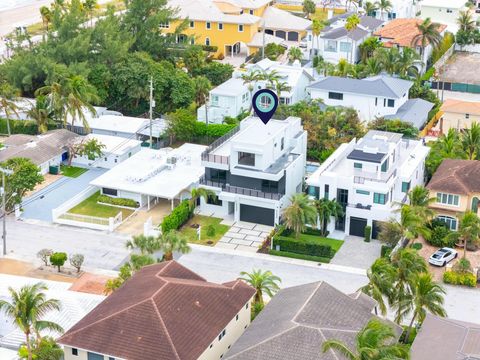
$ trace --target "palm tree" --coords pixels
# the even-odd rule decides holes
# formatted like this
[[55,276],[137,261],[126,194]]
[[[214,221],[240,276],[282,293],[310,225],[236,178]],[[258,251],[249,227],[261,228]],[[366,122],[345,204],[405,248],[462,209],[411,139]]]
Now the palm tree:
[[430,233],[426,226],[426,219],[421,218],[418,213],[417,214],[418,209],[414,208],[410,205],[403,204],[399,210],[400,214],[400,221],[397,222],[399,230],[402,235],[402,239],[406,239],[409,241],[416,238],[418,235],[422,235],[424,237],[429,237]]
[[366,1],[364,5],[364,9],[367,15],[369,16],[373,16],[374,12],[378,9],[377,8],[376,4],[368,1]]
[[323,343],[322,347],[323,353],[330,350],[340,353],[345,358],[349,360],[363,360],[410,359],[409,348],[404,344],[399,344],[394,341],[397,335],[393,329],[386,323],[376,318],[372,318],[362,330],[356,335],[355,342],[355,351],[352,351],[348,345],[341,341],[337,340],[328,340]]
[[15,114],[18,118],[18,107],[15,102],[16,95],[13,89],[9,86],[3,86],[0,89],[0,109],[4,112],[6,120],[7,126],[7,132],[9,136],[11,135],[10,120],[12,114]]
[[411,320],[405,337],[406,341],[409,339],[411,330],[416,319],[420,324],[424,321],[427,311],[434,315],[444,317],[447,315],[445,309],[443,308],[445,291],[442,287],[432,280],[432,275],[429,273],[421,273],[415,275],[411,286],[412,293],[408,298],[404,300],[405,305],[400,305],[406,315],[413,311],[413,315]]
[[195,209],[197,202],[200,198],[202,198],[206,201],[208,201],[208,199],[212,199],[216,197],[216,193],[213,191],[208,189],[202,188],[195,188],[191,190],[190,194],[190,198],[189,202],[191,210]]
[[28,355],[28,359],[32,360],[31,337],[35,334],[38,342],[41,340],[41,331],[46,330],[52,330],[60,333],[64,331],[61,326],[53,322],[41,319],[48,313],[53,310],[60,311],[60,302],[55,299],[46,299],[45,291],[49,288],[42,282],[36,284],[23,286],[19,291],[14,290],[11,286],[8,290],[12,301],[0,300],[0,311],[3,311],[25,335]]
[[34,95],[37,97],[42,96],[46,96],[47,98],[49,108],[54,116],[54,118],[57,123],[61,123],[63,121],[65,112],[65,102],[64,89],[62,85],[58,82],[54,82],[50,85],[47,85],[36,90]]
[[[349,16],[346,21],[345,25],[345,29],[347,30],[349,36],[356,29],[360,23],[360,19],[358,15],[356,13],[354,14]],[[351,42],[350,53],[350,62],[352,63],[354,62],[353,55],[353,38]]]
[[[249,90],[250,94],[250,99],[252,99],[253,95],[254,86],[256,82],[257,82],[261,79],[262,75],[260,71],[258,70],[253,70],[241,75],[241,79],[243,80],[243,84],[246,84]],[[250,102],[250,108],[248,112],[250,113],[252,109],[251,100]]]
[[386,12],[388,13],[392,8],[393,7],[392,3],[388,0],[380,0],[376,2],[376,6],[380,11],[380,18],[383,20],[385,20],[383,15],[385,11]]
[[158,239],[158,250],[161,250],[164,254],[163,259],[166,261],[173,260],[173,252],[177,251],[183,254],[189,253],[192,249],[189,247],[187,238],[183,236],[180,232],[174,230],[170,230],[170,231],[161,235]]
[[471,12],[467,10],[465,11],[461,11],[459,12],[459,16],[457,20],[457,24],[458,24],[461,31],[467,32],[472,30],[475,29],[475,22],[472,17]]
[[365,75],[367,76],[371,76],[378,75],[382,70],[382,66],[378,59],[376,57],[372,57],[367,59],[365,64],[364,71]]
[[72,125],[74,125],[77,118],[81,120],[85,129],[89,129],[89,125],[84,114],[86,110],[95,115],[97,110],[90,104],[93,102],[98,102],[99,100],[95,87],[90,84],[82,75],[75,75],[66,79],[65,88],[65,107],[64,126],[67,122],[67,115],[70,115],[72,119]]
[[36,103],[29,109],[27,113],[28,117],[32,119],[37,123],[38,131],[40,134],[44,133],[48,131],[48,123],[51,118],[51,112],[48,106],[48,101],[46,96],[41,95],[36,98]]
[[418,70],[414,63],[419,60],[419,56],[413,49],[409,48],[404,48],[402,52],[399,52],[397,57],[396,72],[399,76],[403,77],[410,76],[414,77],[418,76]]
[[318,51],[319,42],[318,37],[320,36],[321,32],[325,26],[329,23],[323,20],[315,19],[312,22],[312,34],[314,38],[313,37],[312,44],[312,48],[315,49],[315,45],[313,40],[316,40],[317,44],[317,49]]
[[138,249],[142,255],[152,254],[159,249],[159,243],[158,239],[152,236],[147,236],[143,235],[132,236],[132,240],[128,240],[125,245],[127,249],[132,249],[130,250]]
[[283,217],[285,222],[285,226],[289,229],[294,231],[297,239],[302,231],[306,230],[306,224],[313,224],[316,220],[316,210],[309,199],[306,194],[293,194],[290,199],[291,204],[283,210]]
[[419,32],[416,36],[413,37],[411,46],[415,48],[420,42],[421,50],[421,56],[423,61],[425,49],[428,44],[431,44],[433,48],[439,47],[437,46],[442,42],[442,37],[438,29],[440,25],[437,23],[432,23],[430,18],[427,18],[422,22],[416,25]]
[[450,233],[446,238],[453,239],[460,239],[463,244],[464,253],[462,258],[466,259],[467,247],[469,243],[477,243],[479,239],[480,235],[480,220],[475,212],[471,211],[467,211],[459,218],[459,224],[458,231]]
[[281,97],[281,93],[284,91],[288,91],[287,92],[291,90],[291,88],[288,84],[287,82],[277,81],[275,83],[275,91],[278,97]]
[[315,201],[314,203],[318,214],[321,232],[322,236],[327,236],[327,232],[328,224],[333,216],[336,220],[343,215],[343,209],[341,205],[334,199],[330,200],[323,198]]
[[442,153],[443,158],[444,157],[453,157],[455,153],[458,146],[459,140],[458,133],[455,129],[451,128],[450,128],[447,133],[448,134],[443,134],[438,140],[439,147]]
[[203,76],[198,76],[194,78],[193,77],[193,81],[195,93],[195,102],[198,108],[199,107],[207,102],[209,91],[210,91],[212,87],[210,80],[207,77]]
[[[373,298],[377,303],[381,314],[385,316],[387,312],[387,307],[385,303],[385,298],[392,300],[396,272],[395,268],[391,265],[388,259],[384,258],[378,258],[367,271],[367,276],[370,282],[359,290]],[[375,314],[377,314],[377,307],[375,307]]]
[[359,46],[361,60],[364,64],[368,60],[373,58],[374,53],[377,49],[382,47],[382,44],[378,38],[373,36],[366,39]]
[[45,31],[48,32],[49,28],[49,24],[52,20],[52,13],[49,7],[45,6],[41,6],[39,10],[40,12],[43,24],[45,27]]
[[480,151],[480,124],[473,122],[470,128],[465,129],[462,134],[461,139],[462,147],[467,155],[467,159],[472,160],[477,158]]
[[297,47],[291,46],[288,52],[288,57],[289,61],[293,63],[294,61],[298,60],[298,61],[302,60],[303,56],[301,49]]
[[384,48],[380,48],[375,51],[375,55],[380,63],[382,67],[387,73],[391,75],[397,72],[397,66],[399,55],[399,51],[395,48],[390,49]]
[[280,278],[272,274],[272,272],[267,270],[268,271],[256,270],[254,269],[251,273],[245,272],[240,272],[241,277],[239,278],[244,281],[251,286],[256,290],[254,301],[255,304],[264,304],[263,293],[267,294],[271,299],[279,289]]
[[272,71],[262,73],[260,80],[263,80],[267,82],[267,87],[274,88],[276,82],[280,81],[282,77],[276,70],[272,70]]
[[409,191],[408,196],[410,202],[410,206],[413,212],[418,217],[423,220],[424,223],[429,222],[435,215],[435,211],[429,207],[432,203],[436,202],[436,198],[430,196],[429,190],[422,186],[418,185]]

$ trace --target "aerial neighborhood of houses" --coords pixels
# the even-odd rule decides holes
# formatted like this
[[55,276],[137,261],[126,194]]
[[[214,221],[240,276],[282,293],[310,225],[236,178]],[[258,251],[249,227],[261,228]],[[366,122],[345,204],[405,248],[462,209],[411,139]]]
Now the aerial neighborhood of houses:
[[124,0],[0,0],[0,294],[0,360],[331,360],[457,360],[480,359],[480,48],[480,0]]

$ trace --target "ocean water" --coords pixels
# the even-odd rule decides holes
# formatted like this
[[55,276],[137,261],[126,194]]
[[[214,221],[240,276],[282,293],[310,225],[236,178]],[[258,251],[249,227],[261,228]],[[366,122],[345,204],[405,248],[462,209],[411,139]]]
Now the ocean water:
[[0,0],[0,11],[14,8],[24,6],[22,5],[26,5],[31,4],[36,2],[36,0]]

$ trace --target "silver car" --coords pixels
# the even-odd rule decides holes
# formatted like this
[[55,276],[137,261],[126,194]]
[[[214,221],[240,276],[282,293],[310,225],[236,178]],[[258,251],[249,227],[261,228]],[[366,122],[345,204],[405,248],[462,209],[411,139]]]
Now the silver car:
[[444,266],[449,262],[458,256],[458,252],[454,249],[446,247],[445,247],[438,250],[433,254],[430,257],[428,261],[431,264],[437,266]]

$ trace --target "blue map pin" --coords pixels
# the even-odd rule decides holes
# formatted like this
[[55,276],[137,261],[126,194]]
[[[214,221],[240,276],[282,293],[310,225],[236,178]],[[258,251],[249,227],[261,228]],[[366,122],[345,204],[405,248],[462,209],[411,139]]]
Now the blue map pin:
[[267,124],[274,114],[277,108],[278,104],[278,98],[276,94],[272,90],[266,89],[261,89],[254,94],[252,101],[253,108],[257,116],[261,119],[264,124]]

